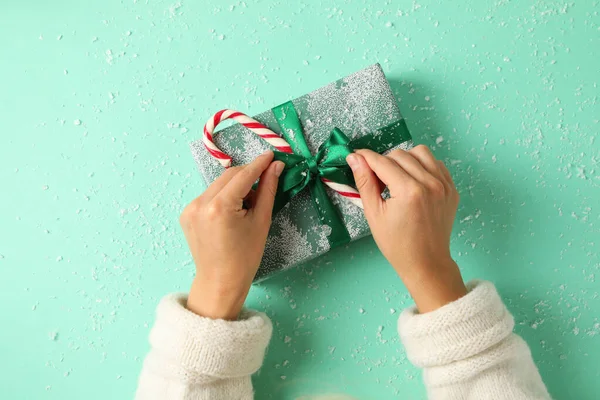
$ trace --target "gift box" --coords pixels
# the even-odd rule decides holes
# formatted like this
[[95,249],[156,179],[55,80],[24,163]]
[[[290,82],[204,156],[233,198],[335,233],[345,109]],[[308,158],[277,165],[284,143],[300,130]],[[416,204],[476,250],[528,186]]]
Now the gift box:
[[255,279],[260,280],[324,254],[333,247],[345,244],[371,234],[356,194],[348,189],[353,183],[351,171],[345,162],[345,156],[354,149],[369,148],[382,154],[397,148],[408,149],[412,147],[412,141],[391,89],[378,63],[336,81],[326,86],[255,116],[253,123],[236,123],[213,134],[205,130],[205,138],[191,143],[191,150],[199,170],[207,186],[225,171],[223,160],[214,152],[219,150],[231,157],[231,165],[247,164],[266,150],[278,150],[264,139],[275,135],[258,136],[256,127],[262,124],[291,144],[282,152],[276,152],[276,158],[287,163],[279,185],[273,219],[261,265]]

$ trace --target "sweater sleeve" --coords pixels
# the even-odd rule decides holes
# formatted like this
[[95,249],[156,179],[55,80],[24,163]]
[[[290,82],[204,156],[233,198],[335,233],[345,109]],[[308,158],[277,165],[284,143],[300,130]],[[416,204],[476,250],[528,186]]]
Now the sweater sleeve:
[[512,332],[514,325],[514,319],[504,305],[493,285],[488,282],[473,281],[467,285],[469,292],[466,296],[430,313],[419,314],[415,307],[405,310],[400,316],[398,325],[400,336],[406,349],[408,358],[414,365],[423,369],[423,375],[429,398],[433,400],[492,400],[546,400],[550,397],[534,363],[529,349],[524,340]]
[[214,320],[198,316],[186,309],[187,297],[181,294],[171,294],[162,299],[157,309],[156,321],[151,331],[149,340],[151,349],[144,362],[137,389],[136,400],[199,400],[203,399],[218,400],[244,400],[253,398],[253,391],[250,376],[258,370],[262,364],[266,348],[272,333],[272,324],[265,314],[244,310],[237,321]]

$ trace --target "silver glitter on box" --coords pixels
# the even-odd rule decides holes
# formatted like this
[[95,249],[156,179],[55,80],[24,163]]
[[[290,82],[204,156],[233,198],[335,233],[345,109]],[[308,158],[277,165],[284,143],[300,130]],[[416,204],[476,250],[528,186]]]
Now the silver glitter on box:
[[[375,64],[292,101],[304,128],[304,135],[311,152],[316,153],[319,146],[329,135],[333,128],[340,128],[351,140],[368,134],[403,118],[395,98],[379,64]],[[331,227],[320,224],[307,189],[291,200],[273,219],[262,262],[255,280],[261,280],[275,273],[308,261],[329,251],[330,247],[327,237],[331,231]],[[271,147],[249,130],[237,123],[214,134],[214,143],[233,159],[233,166],[246,164]],[[362,210],[344,199],[332,190],[327,189],[331,199],[341,212],[345,224],[353,241],[368,235],[370,231]],[[211,183],[223,173],[224,169],[206,150],[201,139],[189,144],[199,170],[207,185]],[[270,109],[254,117],[275,132],[281,133]],[[396,147],[406,149],[412,148],[412,141],[407,141]]]

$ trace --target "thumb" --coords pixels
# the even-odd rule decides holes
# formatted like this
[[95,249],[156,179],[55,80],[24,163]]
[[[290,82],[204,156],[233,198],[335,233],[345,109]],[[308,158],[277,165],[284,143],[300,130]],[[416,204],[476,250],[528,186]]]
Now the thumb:
[[381,194],[380,182],[369,166],[364,158],[360,154],[353,153],[348,156],[346,160],[352,170],[357,188],[361,196],[365,211],[365,213],[369,214],[379,209],[383,201]]
[[284,169],[285,165],[282,161],[277,161],[272,163],[263,173],[259,181],[254,203],[253,212],[258,217],[267,221],[271,220],[273,206],[277,190],[279,177]]

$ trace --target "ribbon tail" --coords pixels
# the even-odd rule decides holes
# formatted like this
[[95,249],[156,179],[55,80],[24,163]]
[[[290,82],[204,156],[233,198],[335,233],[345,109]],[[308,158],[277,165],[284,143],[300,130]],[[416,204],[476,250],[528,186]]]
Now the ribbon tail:
[[339,212],[330,199],[323,184],[319,178],[310,182],[309,187],[314,206],[317,211],[321,224],[330,227],[331,231],[327,238],[332,248],[341,245],[348,243],[351,241],[350,235]]

